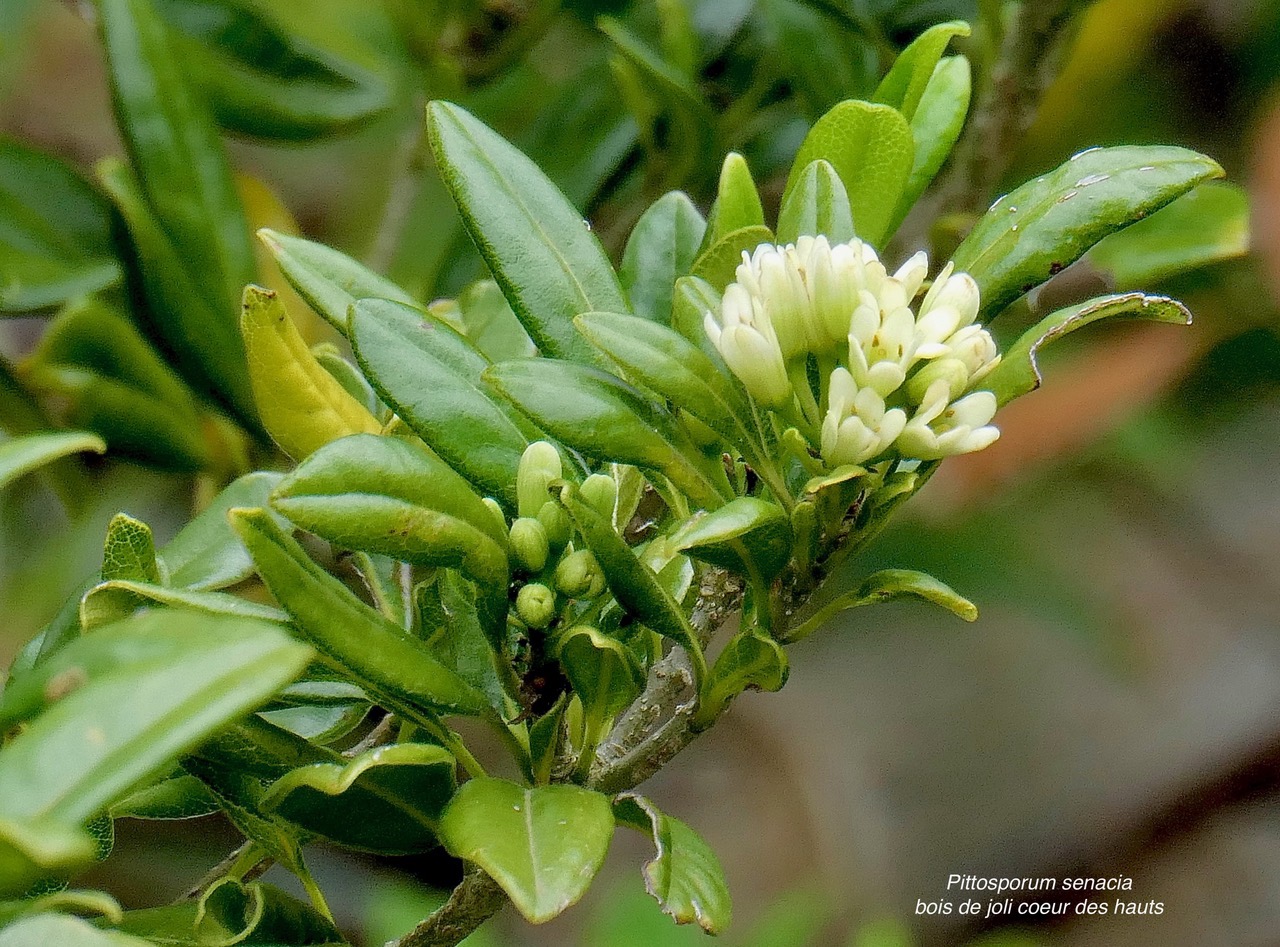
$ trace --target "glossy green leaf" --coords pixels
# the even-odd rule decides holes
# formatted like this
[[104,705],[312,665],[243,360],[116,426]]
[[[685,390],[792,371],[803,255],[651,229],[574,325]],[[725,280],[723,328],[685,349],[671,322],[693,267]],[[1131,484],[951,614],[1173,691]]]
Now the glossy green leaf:
[[674,190],[664,195],[652,204],[635,224],[624,250],[620,271],[621,280],[637,315],[662,324],[670,324],[674,281],[690,272],[707,228],[707,223],[687,195]]
[[496,669],[494,644],[485,629],[478,607],[475,586],[452,570],[441,570],[432,585],[419,587],[415,592],[422,634],[427,646],[440,662],[453,670],[473,687],[485,694],[493,707],[506,717],[509,699]]
[[215,590],[237,584],[254,573],[252,561],[228,523],[227,513],[232,508],[265,506],[271,493],[283,478],[279,473],[260,471],[242,476],[223,489],[200,514],[186,524],[171,541],[159,550],[159,557],[168,573],[170,584],[175,588],[199,591]]
[[582,702],[587,719],[602,722],[612,719],[638,697],[645,685],[645,674],[632,653],[620,642],[589,626],[577,626],[562,636],[558,644],[560,663],[576,694]]
[[347,333],[349,308],[358,300],[368,298],[390,299],[408,305],[416,305],[416,301],[396,285],[345,254],[319,243],[264,228],[258,231],[258,236],[271,252],[281,272],[289,283],[313,309],[341,333]]
[[963,56],[945,57],[938,63],[910,122],[915,148],[913,165],[894,217],[895,225],[901,222],[936,176],[951,153],[963,129],[970,105],[972,80],[970,62]]
[[1109,274],[1119,291],[1137,290],[1208,264],[1241,257],[1250,251],[1250,219],[1248,195],[1239,185],[1222,182],[1210,182],[1197,187],[1150,216],[1102,240],[1085,257],[1091,264]]
[[730,924],[732,916],[731,898],[719,859],[703,839],[685,823],[661,812],[648,798],[628,791],[618,796],[614,804],[618,821],[651,836],[657,853],[644,866],[646,889],[678,924],[696,923],[708,934],[721,934]]
[[353,37],[321,9],[296,3],[252,3],[222,0],[157,0],[158,11],[178,31],[182,58],[192,80],[208,100],[220,125],[231,130],[268,139],[303,141],[356,129],[392,107],[392,84]]
[[728,487],[722,468],[703,458],[666,409],[652,402],[634,388],[605,371],[554,359],[530,359],[500,363],[485,371],[485,379],[544,430],[563,443],[590,456],[661,472],[698,505],[713,508],[727,499]]
[[745,158],[736,152],[729,152],[721,167],[716,199],[709,217],[703,244],[704,249],[713,245],[732,232],[751,227],[765,227],[764,213],[759,194]]
[[902,114],[890,106],[849,99],[835,106],[816,123],[805,138],[796,157],[784,194],[784,202],[798,184],[805,168],[814,160],[823,159],[832,165],[845,185],[857,236],[879,248],[890,235],[895,211],[903,193],[913,165],[914,150],[911,129]]
[[1118,146],[1085,150],[1046,175],[1033,179],[994,203],[952,256],[957,271],[970,273],[979,284],[983,311],[994,314],[1080,257],[1102,238],[1149,215],[1202,182],[1223,176],[1222,168],[1210,158],[1173,146]]
[[897,108],[909,121],[913,119],[945,49],[955,36],[968,37],[972,30],[964,21],[951,21],[934,25],[921,34],[901,52],[873,95],[873,101]]
[[614,830],[614,816],[607,796],[573,785],[556,785],[528,788],[496,778],[471,779],[460,789],[444,813],[440,835],[450,853],[480,866],[501,886],[524,917],[532,923],[542,923],[555,917],[582,897],[603,862]]
[[487,494],[513,506],[516,470],[531,433],[528,422],[503,399],[496,398],[480,379],[490,361],[452,327],[414,308],[387,300],[362,300],[351,311],[350,336],[362,369],[384,401],[456,470]]
[[320,763],[293,770],[272,785],[262,800],[263,809],[346,847],[383,854],[409,854],[434,849],[440,816],[456,787],[454,758],[445,750],[435,745],[404,743],[371,749],[344,763]]
[[461,213],[466,228],[525,328],[544,354],[590,362],[594,354],[573,329],[572,317],[589,310],[628,311],[628,306],[617,277],[601,245],[577,211],[529,159],[465,110],[449,103],[433,102],[428,108],[428,131],[438,168]]
[[382,425],[318,363],[287,314],[276,293],[249,285],[245,290],[241,325],[249,361],[249,373],[263,425],[280,447],[295,459],[302,460],[321,446],[349,434],[379,432]]
[[0,947],[106,947],[147,947],[151,942],[116,931],[100,929],[81,919],[59,914],[50,913],[25,918],[0,930]]
[[671,547],[685,552],[691,557],[747,575],[764,584],[771,582],[790,561],[792,550],[792,535],[788,515],[780,506],[754,497],[738,497],[717,510],[696,515],[670,537]]
[[727,285],[735,280],[737,267],[742,263],[743,253],[751,253],[761,244],[774,242],[774,235],[767,227],[756,225],[728,233],[703,251],[694,263],[692,275],[704,280],[721,293]]
[[724,647],[711,670],[708,684],[694,721],[695,728],[700,729],[710,725],[734,697],[749,689],[773,692],[781,689],[789,676],[789,664],[784,650],[778,642],[758,632],[749,631],[737,635]]
[[104,453],[107,445],[97,435],[86,432],[70,431],[64,432],[26,435],[0,444],[0,487],[59,458],[83,452]]
[[698,277],[690,276],[677,280],[673,307],[672,328],[695,345],[717,368],[722,375],[732,378],[732,373],[724,362],[720,353],[706,332],[705,319],[707,314],[719,312],[722,296],[710,283]]
[[154,820],[178,820],[201,817],[219,811],[218,801],[198,778],[182,772],[135,791],[110,807],[111,818],[132,818]]
[[559,498],[603,570],[610,592],[625,611],[650,628],[683,646],[688,651],[699,683],[705,670],[701,647],[696,633],[680,606],[662,584],[653,570],[643,563],[615,530],[610,521],[581,499],[574,486],[566,484],[561,489]]
[[104,581],[122,580],[154,584],[159,584],[163,581],[157,560],[152,532],[146,524],[120,512],[109,522],[105,544],[101,574]]
[[832,244],[851,241],[855,235],[854,224],[848,196],[844,185],[834,167],[827,161],[818,159],[806,166],[785,198],[779,214],[777,239],[781,244],[793,243],[802,235],[825,235]]
[[86,631],[126,618],[139,608],[150,605],[171,606],[206,614],[250,618],[282,624],[288,624],[288,616],[278,609],[221,592],[191,590],[170,588],[152,583],[127,580],[112,580],[96,585],[85,594],[80,606],[81,627]]
[[[205,103],[191,86],[175,43],[149,0],[96,0],[117,118],[146,202],[187,267],[197,287],[210,296],[225,328],[234,330],[234,308],[244,284],[252,280],[255,268],[247,226],[224,149]],[[212,345],[215,340],[207,338],[202,343]]]
[[324,446],[287,475],[272,496],[273,507],[301,527],[347,549],[368,550],[418,564],[458,568],[487,589],[506,589],[508,575],[505,534],[492,513],[464,480],[427,448],[406,439],[358,434]]
[[301,633],[328,659],[347,670],[373,695],[394,709],[406,711],[421,719],[420,707],[447,713],[482,713],[488,704],[483,695],[433,658],[418,641],[408,638],[406,632],[354,597],[343,584],[316,565],[293,539],[282,530],[265,510],[237,509],[230,513],[232,524],[252,556],[265,583],[282,606],[293,616]]
[[1185,325],[1191,323],[1191,314],[1182,303],[1167,297],[1145,295],[1141,292],[1099,297],[1078,305],[1055,311],[1024,333],[1003,355],[1001,362],[982,382],[983,388],[994,392],[1002,405],[1039,387],[1041,380],[1037,356],[1043,346],[1085,325],[1105,318],[1139,319]]
[[[147,202],[132,171],[117,159],[106,159],[98,164],[97,175],[125,220],[137,259],[147,304],[139,312],[146,325],[167,346],[186,380],[231,408],[238,418],[256,427],[257,414],[248,374],[243,340],[237,326],[236,302],[206,288],[188,268],[190,260],[200,258],[184,256],[183,248],[165,229]],[[110,0],[114,3],[139,2],[143,0]]]
[[38,880],[48,877],[66,877],[76,870],[88,866],[94,860],[96,847],[94,840],[80,825],[46,819],[12,819],[0,816],[0,897],[7,898],[24,896]]
[[977,607],[941,581],[923,572],[901,569],[886,569],[872,574],[854,590],[840,594],[820,606],[812,614],[796,616],[802,619],[785,635],[788,642],[798,641],[824,626],[829,620],[841,611],[903,597],[915,597],[944,608],[966,621],[976,621],[978,614]]
[[140,615],[75,640],[7,689],[0,704],[0,719],[11,720],[43,707],[43,711],[0,752],[0,818],[52,819],[75,824],[99,814],[122,795],[233,720],[259,705],[295,676],[311,657],[311,650],[293,641],[277,626],[248,619],[226,618],[166,610]]

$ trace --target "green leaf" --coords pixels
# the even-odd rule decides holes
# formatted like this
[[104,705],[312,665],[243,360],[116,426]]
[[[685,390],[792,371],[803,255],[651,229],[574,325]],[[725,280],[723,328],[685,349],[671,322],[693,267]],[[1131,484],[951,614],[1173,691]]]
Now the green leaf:
[[484,696],[431,656],[417,640],[354,597],[342,583],[319,568],[264,510],[237,509],[230,512],[231,523],[251,554],[265,583],[280,604],[293,616],[301,633],[328,659],[343,668],[389,707],[410,714],[410,719],[422,719],[421,707],[446,713],[479,714],[488,706]]
[[1102,240],[1089,251],[1086,260],[1109,274],[1119,291],[1137,290],[1211,263],[1240,257],[1248,253],[1250,240],[1249,206],[1247,192],[1237,185],[1223,182],[1210,182],[1197,187],[1150,216]]
[[1168,146],[1120,146],[1085,150],[1046,175],[1031,180],[993,204],[952,256],[957,271],[970,273],[980,286],[983,312],[996,313],[1074,261],[1104,237],[1151,214],[1200,183],[1223,175],[1222,169],[1215,161],[1189,150]]
[[440,816],[456,787],[454,758],[445,749],[429,744],[403,743],[368,750],[344,764],[319,763],[293,770],[273,784],[262,799],[263,809],[346,847],[383,854],[409,854],[434,849]]
[[486,695],[490,704],[506,717],[509,701],[496,669],[495,660],[506,660],[496,657],[494,645],[482,622],[474,586],[452,570],[442,570],[431,585],[424,585],[415,590],[415,600],[419,610],[422,633],[427,646],[440,662],[455,671],[472,686]]
[[376,552],[421,565],[458,568],[488,591],[506,588],[509,575],[505,534],[492,513],[464,480],[424,446],[400,438],[358,434],[324,446],[287,475],[272,496],[272,506],[296,524],[344,548]]
[[514,310],[539,348],[548,355],[591,362],[594,355],[572,327],[572,317],[589,310],[628,311],[628,306],[617,277],[601,245],[578,212],[529,159],[465,110],[443,101],[428,105],[428,131],[438,168],[461,213],[466,228]]
[[551,920],[582,897],[603,862],[614,830],[614,816],[607,796],[573,785],[556,785],[528,788],[498,779],[484,778],[470,780],[460,789],[444,813],[440,835],[450,853],[480,866],[503,888],[522,915],[533,924]]
[[130,794],[112,806],[110,812],[112,818],[131,818],[155,820],[178,820],[201,817],[219,811],[219,801],[198,778],[185,773],[179,773]]
[[302,141],[354,130],[388,110],[393,103],[391,80],[344,26],[325,14],[326,8],[305,7],[286,3],[231,4],[223,0],[157,0],[158,11],[180,33],[179,44],[183,61],[193,80],[210,103],[219,124],[239,133],[275,140]]
[[732,638],[717,659],[711,671],[706,692],[700,702],[694,722],[695,729],[703,729],[712,724],[733,698],[750,688],[770,692],[779,691],[789,676],[789,666],[785,651],[778,642],[754,631],[747,631]]
[[152,605],[170,606],[207,614],[250,618],[282,624],[288,624],[288,615],[275,608],[220,592],[174,589],[151,583],[129,580],[113,580],[96,585],[85,594],[80,606],[80,621],[83,631],[88,631],[127,617],[141,607]]
[[559,660],[574,690],[582,702],[586,719],[601,723],[611,720],[637,698],[645,686],[645,674],[633,655],[622,643],[589,626],[577,626],[566,633],[558,640]]
[[723,502],[729,493],[722,467],[702,457],[667,409],[650,401],[639,391],[607,372],[570,362],[550,359],[529,359],[496,364],[485,372],[485,379],[544,430],[563,443],[591,457],[661,472],[698,505],[713,508]]
[[223,489],[200,514],[185,525],[171,541],[161,548],[158,555],[166,570],[172,587],[197,591],[215,590],[237,584],[254,574],[253,562],[228,523],[227,512],[233,508],[266,506],[270,495],[282,478],[280,473],[261,471],[242,476]]
[[324,444],[350,434],[379,432],[382,424],[318,363],[286,312],[276,293],[252,285],[245,288],[241,326],[249,359],[249,373],[263,425],[280,447],[295,459],[302,460]]
[[44,914],[22,919],[0,931],[0,947],[83,947],[149,947],[150,942],[116,931],[102,930],[81,919],[59,914]]
[[702,649],[696,633],[680,606],[662,584],[653,570],[643,563],[615,530],[612,523],[579,496],[576,487],[566,483],[561,489],[559,499],[598,561],[613,596],[625,611],[653,630],[673,640],[688,651],[699,685],[705,671]]
[[495,398],[480,378],[490,363],[467,339],[440,320],[397,302],[369,299],[357,303],[350,314],[350,336],[360,365],[382,399],[456,470],[486,493],[513,507],[515,477],[521,455],[529,442],[529,423],[504,400]]
[[69,889],[16,901],[0,902],[0,928],[4,928],[21,917],[48,913],[82,914],[89,916],[101,916],[107,923],[119,923],[123,913],[119,903],[112,897],[102,891]]
[[800,614],[798,623],[786,633],[785,639],[788,643],[798,641],[824,626],[835,615],[847,609],[869,605],[904,597],[916,597],[946,609],[962,619],[971,622],[978,618],[978,610],[974,604],[934,577],[920,571],[900,569],[885,569],[872,574],[854,590],[842,593],[817,607],[810,615]]
[[717,292],[722,292],[727,285],[735,280],[737,267],[741,264],[743,252],[750,253],[762,244],[774,242],[774,235],[766,226],[755,225],[728,233],[704,250],[694,263],[692,275],[707,281]]
[[771,582],[790,561],[792,550],[792,536],[788,514],[778,505],[753,497],[738,497],[715,511],[695,515],[669,538],[671,548],[685,552],[693,558],[744,574],[765,585]]
[[705,280],[695,276],[680,278],[676,284],[673,309],[672,328],[696,346],[717,368],[722,375],[733,377],[718,350],[707,334],[705,326],[705,318],[708,313],[719,313],[722,299],[721,293]]
[[[184,377],[197,388],[213,396],[233,410],[237,417],[256,429],[256,409],[248,373],[243,341],[237,325],[236,302],[203,286],[197,276],[188,270],[189,261],[200,257],[187,257],[177,240],[168,234],[147,202],[131,169],[116,159],[104,159],[97,167],[98,176],[126,223],[137,259],[146,305],[140,310],[140,318],[172,354]],[[109,0],[115,3],[137,0]]]
[[817,159],[806,166],[784,200],[779,214],[777,239],[781,244],[793,243],[802,235],[825,235],[832,244],[851,241],[855,236],[854,224],[848,194],[834,167],[828,161]]
[[638,316],[663,324],[671,323],[672,295],[676,279],[690,272],[707,228],[707,223],[687,195],[677,190],[664,195],[652,204],[635,224],[624,250],[620,272],[622,283]]
[[891,106],[899,110],[909,121],[913,119],[945,49],[955,36],[967,37],[972,33],[969,25],[962,21],[951,21],[934,25],[921,34],[899,54],[892,67],[875,91],[873,101]]
[[265,228],[258,231],[258,236],[271,252],[281,272],[289,283],[315,311],[341,333],[347,334],[349,308],[360,299],[373,298],[389,299],[408,305],[416,305],[416,301],[397,285],[346,255],[325,245]]
[[252,280],[255,268],[247,225],[223,146],[203,100],[192,89],[176,46],[149,0],[96,0],[118,123],[147,203],[188,268],[196,285],[209,295],[227,328],[234,330],[234,307],[244,284]]
[[0,315],[25,313],[54,307],[110,288],[121,281],[121,267],[115,261],[93,260],[62,260],[0,244]]
[[685,823],[663,813],[648,798],[628,791],[619,795],[613,805],[618,821],[650,836],[655,844],[656,855],[643,866],[646,888],[666,913],[679,924],[696,923],[708,934],[720,934],[730,925],[732,914],[731,898],[720,861],[704,840]]
[[799,149],[784,194],[784,202],[798,183],[805,168],[814,160],[823,159],[833,166],[846,188],[858,237],[880,248],[890,235],[895,211],[913,166],[914,147],[910,127],[902,114],[890,106],[849,99],[835,106],[813,126]]
[[109,522],[105,545],[101,574],[104,581],[122,580],[159,585],[163,581],[157,561],[152,532],[146,524],[120,512]]
[[311,657],[311,650],[290,640],[277,626],[248,619],[225,618],[167,610],[140,615],[75,640],[8,688],[0,702],[0,720],[11,721],[44,710],[0,752],[0,817],[25,820],[48,819],[75,824],[94,817],[140,782],[172,765],[177,758],[261,703],[296,675]]
[[25,896],[40,878],[65,877],[93,862],[96,852],[96,842],[81,826],[48,819],[11,819],[0,816],[0,897],[7,898]]
[[1105,318],[1140,319],[1184,325],[1190,325],[1191,314],[1182,303],[1167,297],[1145,295],[1141,293],[1127,293],[1118,295],[1102,296],[1074,306],[1055,311],[1022,335],[1004,354],[999,365],[982,380],[981,387],[995,393],[1001,406],[1040,387],[1041,379],[1037,357],[1043,346],[1083,326]]
[[576,318],[579,328],[591,343],[620,365],[631,377],[718,432],[735,445],[750,440],[741,420],[750,416],[750,408],[733,381],[696,346],[673,330],[637,316],[607,313],[588,313]]
[[915,203],[932,182],[952,151],[961,133],[969,110],[972,80],[970,63],[963,55],[943,58],[936,67],[910,123],[915,149],[912,168],[894,216],[894,227],[904,219]]
[[106,451],[106,445],[97,435],[86,432],[71,431],[54,433],[26,435],[0,444],[0,487],[59,458],[86,451],[100,454]]
[[732,232],[751,227],[765,227],[764,213],[758,191],[744,157],[736,152],[730,152],[726,157],[721,168],[716,199],[709,217],[703,243],[703,248],[713,245]]

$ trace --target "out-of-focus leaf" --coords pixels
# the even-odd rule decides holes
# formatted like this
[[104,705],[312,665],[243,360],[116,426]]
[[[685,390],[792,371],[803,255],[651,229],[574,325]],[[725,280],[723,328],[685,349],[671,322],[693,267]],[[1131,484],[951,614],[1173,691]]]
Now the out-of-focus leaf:
[[1169,146],[1118,146],[1084,151],[1045,175],[1033,179],[995,202],[953,254],[956,271],[970,273],[979,285],[983,311],[994,314],[1080,257],[1102,238],[1149,215],[1201,183],[1224,175],[1216,161],[1186,149]]
[[241,509],[230,512],[232,524],[248,549],[270,591],[295,620],[299,629],[329,660],[346,669],[372,694],[391,707],[411,714],[411,719],[422,719],[421,707],[448,713],[482,713],[488,704],[483,695],[437,661],[417,640],[354,597],[342,583],[319,568],[264,510]]
[[0,930],[21,917],[49,913],[78,914],[88,916],[99,916],[109,923],[118,923],[123,913],[119,903],[112,897],[102,891],[69,889],[16,901],[0,902]]
[[803,0],[762,0],[755,5],[763,16],[767,28],[763,37],[781,64],[785,76],[793,85],[807,117],[816,118],[847,97],[866,93],[875,78],[876,50],[866,39],[814,4]]
[[754,497],[738,497],[716,510],[695,516],[670,537],[669,542],[672,548],[683,551],[693,558],[736,571],[766,584],[772,581],[791,559],[792,537],[788,516],[780,506]]
[[45,877],[67,877],[74,871],[91,863],[95,857],[96,847],[94,840],[80,825],[45,819],[27,820],[0,817],[0,897],[7,898],[25,896],[34,883]]
[[271,493],[279,483],[281,475],[273,472],[259,471],[242,476],[223,489],[203,511],[183,527],[174,538],[159,551],[159,557],[168,573],[172,587],[197,591],[209,591],[234,585],[253,575],[253,562],[227,521],[227,512],[235,507],[265,507]]
[[22,919],[0,931],[0,947],[76,947],[147,947],[151,942],[116,931],[100,929],[81,919],[59,914],[49,913]]
[[853,216],[855,231],[861,239],[879,248],[890,235],[895,212],[913,167],[914,151],[911,129],[903,115],[890,106],[853,100],[837,104],[813,126],[797,154],[784,194],[784,200],[796,186],[805,168],[814,160],[823,159],[832,165],[845,185]]
[[1100,241],[1085,257],[1090,263],[1111,275],[1118,291],[1137,290],[1207,264],[1243,256],[1249,251],[1250,231],[1248,195],[1239,185],[1222,182],[1210,182],[1197,187],[1150,216]]
[[522,323],[541,350],[554,357],[593,361],[594,355],[572,326],[572,317],[589,310],[629,311],[621,285],[599,242],[580,215],[532,161],[463,109],[448,103],[434,102],[428,108],[428,129],[438,168],[460,211],[469,233]]
[[505,534],[488,508],[462,478],[426,448],[405,439],[359,434],[324,446],[286,476],[272,496],[272,506],[296,524],[344,548],[368,550],[418,564],[459,568],[487,591],[506,589],[509,575]]
[[324,245],[266,228],[258,230],[258,236],[271,252],[281,272],[302,298],[320,315],[342,334],[347,333],[349,308],[359,299],[370,298],[389,299],[409,305],[416,305],[416,301],[396,284],[372,271],[347,255]]
[[403,742],[366,751],[345,764],[319,763],[293,770],[272,785],[261,802],[264,810],[347,847],[384,854],[407,854],[429,850],[437,845],[436,833],[441,813],[456,787],[454,757],[439,746]]
[[369,299],[358,302],[351,312],[350,335],[359,363],[381,397],[443,458],[486,493],[513,505],[516,470],[531,433],[528,422],[503,399],[496,398],[480,378],[491,362],[468,341],[445,323],[406,305],[390,301]]
[[603,861],[613,834],[614,818],[609,799],[602,794],[576,786],[562,784],[529,788],[494,778],[478,778],[464,784],[446,810],[441,823],[441,837],[450,853],[480,866],[503,888],[522,915],[533,924],[551,920],[582,897]]
[[896,226],[907,214],[916,201],[934,179],[950,154],[963,128],[968,112],[971,94],[971,68],[968,60],[962,56],[945,57],[938,63],[910,122],[915,148],[912,168],[898,205],[894,219]]
[[854,224],[848,195],[838,174],[829,162],[819,159],[806,166],[783,202],[779,215],[777,240],[782,244],[793,243],[802,235],[825,235],[832,244],[851,241],[855,235]]
[[217,800],[200,780],[188,774],[179,773],[130,794],[112,806],[109,812],[113,818],[130,818],[160,820],[177,820],[201,817],[218,811],[219,805]]
[[250,3],[243,0],[161,0],[156,4],[162,16],[182,34],[180,45],[183,61],[193,80],[207,98],[219,123],[230,130],[269,139],[306,140],[352,130],[387,110],[392,104],[392,81],[351,34],[329,18],[324,8],[282,1]]
[[249,372],[263,425],[283,451],[301,461],[324,444],[350,434],[379,432],[382,425],[319,364],[292,323],[275,293],[249,285],[244,292],[242,329],[249,360]]
[[618,821],[650,836],[654,843],[657,854],[643,866],[646,888],[666,913],[679,924],[696,923],[709,934],[719,934],[728,927],[732,916],[731,898],[719,859],[703,839],[685,823],[663,813],[646,797],[629,792],[620,795],[613,805]]
[[952,21],[932,26],[921,34],[901,52],[873,95],[873,101],[895,107],[909,122],[913,119],[945,49],[955,36],[970,36],[971,30],[968,24],[962,21]]
[[429,308],[430,313],[448,322],[466,336],[485,357],[492,361],[532,356],[538,351],[496,283],[488,279],[477,281],[465,288],[455,300],[433,303]]
[[11,722],[43,709],[0,753],[0,817],[25,820],[49,819],[73,825],[89,820],[146,778],[172,765],[176,758],[267,699],[301,670],[313,652],[290,639],[278,626],[249,619],[217,617],[165,610],[140,615],[79,638],[7,688],[0,703],[0,717]]
[[1055,311],[1023,334],[1003,355],[1001,362],[982,382],[982,388],[992,391],[1002,405],[1039,387],[1042,378],[1037,363],[1039,352],[1043,346],[1083,326],[1105,318],[1135,318],[1184,325],[1191,324],[1191,314],[1182,303],[1167,297],[1145,295],[1140,292],[1098,297],[1078,305]]
[[501,363],[486,370],[484,378],[543,429],[563,443],[589,456],[661,472],[697,504],[712,509],[727,499],[728,485],[718,460],[713,465],[702,456],[666,410],[611,374],[578,364],[552,359],[530,359]]
[[742,254],[752,252],[761,244],[774,242],[774,234],[765,226],[750,226],[729,233],[703,251],[694,263],[692,275],[706,281],[718,292],[722,292],[728,284],[735,280],[736,270],[742,261]]
[[623,254],[620,272],[622,281],[637,315],[664,324],[670,324],[675,280],[690,273],[707,226],[702,216],[684,192],[669,192],[651,205],[637,222],[632,231]]
[[107,445],[96,435],[88,432],[71,431],[42,434],[33,434],[0,443],[0,489],[12,481],[61,457],[83,452],[104,453]]

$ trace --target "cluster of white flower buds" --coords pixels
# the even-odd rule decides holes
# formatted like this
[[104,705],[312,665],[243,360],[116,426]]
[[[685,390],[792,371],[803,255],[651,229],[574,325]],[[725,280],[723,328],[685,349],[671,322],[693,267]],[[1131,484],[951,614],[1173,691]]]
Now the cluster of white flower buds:
[[[912,306],[928,275],[928,257],[920,251],[890,276],[872,248],[858,240],[831,246],[824,236],[804,236],[791,246],[764,244],[744,255],[733,282],[725,289],[719,313],[707,312],[704,327],[725,361],[757,402],[786,416],[805,417],[820,433],[820,453],[827,466],[859,465],[889,454],[926,461],[989,447],[1000,435],[990,422],[998,405],[992,392],[972,390],[1001,359],[989,332],[974,323],[979,309],[979,291],[974,279],[946,264],[914,312]],[[812,353],[823,373],[821,398],[815,399],[808,380],[808,358]]]

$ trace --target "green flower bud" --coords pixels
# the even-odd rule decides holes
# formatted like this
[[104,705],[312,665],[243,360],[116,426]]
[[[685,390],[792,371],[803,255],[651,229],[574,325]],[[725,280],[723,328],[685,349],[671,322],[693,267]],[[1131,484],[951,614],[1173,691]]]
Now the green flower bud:
[[507,522],[505,513],[498,501],[491,497],[486,497],[482,499],[485,505],[494,516],[496,521],[502,529],[507,529]]
[[543,526],[552,552],[557,554],[568,544],[572,531],[572,524],[566,512],[558,503],[548,500],[537,511],[537,519]]
[[538,583],[530,583],[521,588],[517,595],[516,606],[517,615],[529,627],[541,630],[546,628],[556,616],[556,597],[554,592],[545,585]]
[[595,556],[589,550],[580,550],[572,553],[563,559],[556,568],[554,580],[556,589],[563,594],[571,598],[589,598],[600,594],[604,589],[604,578]]
[[531,444],[526,448],[518,465],[517,482],[518,513],[522,517],[534,517],[548,499],[548,484],[562,476],[562,465],[560,456],[556,448],[548,442],[540,441]]
[[601,474],[592,474],[586,478],[580,488],[581,498],[598,513],[612,523],[617,496],[617,486],[612,477]]
[[529,573],[538,573],[545,567],[550,551],[546,530],[536,518],[520,517],[513,522],[509,535],[511,552],[516,564]]
[[913,404],[921,404],[926,400],[925,396],[932,384],[940,379],[946,380],[949,388],[949,401],[957,398],[968,388],[971,374],[966,364],[958,358],[943,357],[930,362],[921,367],[907,382],[907,393]]

